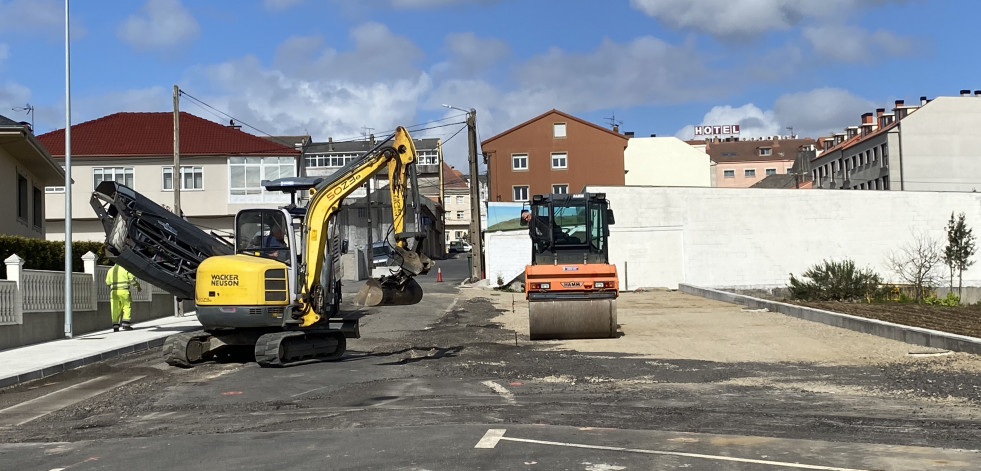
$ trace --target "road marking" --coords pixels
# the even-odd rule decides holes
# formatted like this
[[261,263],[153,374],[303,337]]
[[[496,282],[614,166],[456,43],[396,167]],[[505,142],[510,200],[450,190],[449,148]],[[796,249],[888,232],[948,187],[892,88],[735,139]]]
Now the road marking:
[[512,393],[506,388],[493,381],[488,380],[481,383],[490,388],[496,392],[509,404],[515,404],[516,402],[514,397]]
[[68,406],[145,377],[140,376],[114,381],[108,376],[102,376],[80,383],[62,389],[16,405],[0,410],[0,426],[21,425]]
[[620,451],[630,453],[677,456],[722,461],[737,462],[789,468],[804,469],[824,471],[871,471],[863,469],[845,468],[765,460],[761,460],[714,455],[655,450],[636,449],[619,447],[594,445],[505,437],[506,429],[489,429],[474,448],[493,448],[501,441],[510,441],[537,444],[609,451]]
[[481,439],[475,446],[474,448],[493,449],[504,435],[507,429],[489,429]]

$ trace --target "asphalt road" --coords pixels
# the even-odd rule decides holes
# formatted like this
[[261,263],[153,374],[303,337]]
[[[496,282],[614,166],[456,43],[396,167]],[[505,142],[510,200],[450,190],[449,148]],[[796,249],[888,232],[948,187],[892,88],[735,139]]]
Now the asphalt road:
[[[348,354],[340,361],[310,363],[282,369],[264,369],[251,362],[235,359],[183,369],[166,366],[157,350],[122,357],[7,390],[0,394],[0,411],[15,407],[35,412],[22,424],[0,427],[0,466],[4,469],[149,469],[313,469],[560,469],[585,470],[658,469],[741,470],[774,469],[866,469],[887,470],[978,469],[981,465],[981,411],[976,374],[932,368],[903,368],[893,364],[837,365],[799,361],[776,362],[712,361],[679,352],[668,359],[607,351],[582,352],[534,342],[494,321],[507,307],[460,283],[468,274],[465,257],[438,261],[444,281],[436,282],[435,272],[421,278],[426,298],[415,307],[358,309],[346,304],[349,314],[361,318],[362,339],[350,340]],[[798,324],[786,324],[786,335],[803,335]]]

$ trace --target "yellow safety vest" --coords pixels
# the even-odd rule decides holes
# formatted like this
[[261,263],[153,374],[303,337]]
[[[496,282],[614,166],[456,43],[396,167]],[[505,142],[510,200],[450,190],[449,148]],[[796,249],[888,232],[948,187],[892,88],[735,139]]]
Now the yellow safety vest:
[[126,290],[131,286],[135,286],[139,287],[139,283],[133,275],[120,265],[115,265],[108,270],[105,282],[109,286],[111,290]]

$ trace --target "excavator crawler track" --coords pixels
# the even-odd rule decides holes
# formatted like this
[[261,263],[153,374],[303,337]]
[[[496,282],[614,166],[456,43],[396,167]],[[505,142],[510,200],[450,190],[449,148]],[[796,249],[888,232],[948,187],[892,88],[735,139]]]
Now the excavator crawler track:
[[190,368],[195,364],[205,360],[211,350],[210,340],[212,336],[203,330],[172,335],[166,338],[162,348],[165,361],[170,365],[185,368]]
[[346,351],[346,341],[345,334],[339,330],[324,330],[320,331],[289,331],[270,333],[261,336],[255,344],[255,357],[258,364],[262,367],[284,367],[295,363],[313,360],[327,361],[339,359]]

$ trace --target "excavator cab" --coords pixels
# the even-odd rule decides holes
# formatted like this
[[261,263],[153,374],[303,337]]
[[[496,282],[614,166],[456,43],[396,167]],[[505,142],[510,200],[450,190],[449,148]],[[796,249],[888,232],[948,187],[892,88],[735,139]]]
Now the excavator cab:
[[574,338],[604,338],[617,336],[616,299],[618,295],[618,280],[615,265],[609,264],[609,226],[615,222],[604,193],[568,194],[535,195],[530,205],[527,223],[533,247],[531,261],[525,270],[525,288],[529,306],[530,338],[535,339]]

